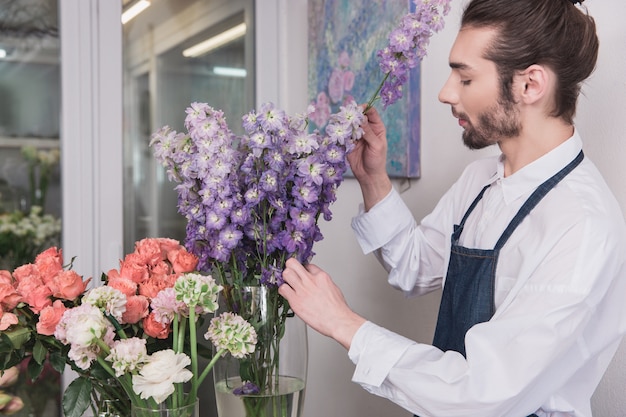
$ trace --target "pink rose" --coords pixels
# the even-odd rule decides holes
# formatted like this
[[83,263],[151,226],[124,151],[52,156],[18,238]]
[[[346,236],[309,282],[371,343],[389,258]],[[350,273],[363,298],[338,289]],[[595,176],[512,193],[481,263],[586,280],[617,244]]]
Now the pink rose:
[[0,311],[0,331],[2,331],[7,330],[10,326],[18,323],[18,319],[16,315],[12,313],[8,312],[3,312],[1,308]]
[[111,270],[113,271],[109,271],[108,277],[109,277],[107,285],[113,288],[118,290],[128,297],[137,294],[138,285],[137,283],[127,278],[119,276],[116,270]]
[[181,249],[168,252],[168,258],[172,264],[175,273],[183,273],[190,272],[194,271],[198,264],[199,260],[195,255],[190,253],[186,249],[182,248]]
[[171,265],[167,262],[163,261],[161,261],[154,265],[154,266],[151,271],[151,275],[150,280],[154,279],[155,277],[159,277],[171,274],[172,273],[172,269]]
[[126,310],[122,316],[122,323],[133,324],[137,323],[142,319],[148,316],[149,312],[149,304],[148,299],[144,296],[139,295],[137,296],[134,295],[127,297]]
[[0,284],[4,283],[6,284],[13,285],[13,279],[10,272],[6,270],[0,270]]
[[150,265],[154,265],[160,261],[164,259],[164,254],[161,248],[161,246],[158,240],[150,238],[146,238],[139,241],[135,243],[135,254],[139,255],[140,258],[144,264]]
[[37,278],[43,285],[43,281],[41,279],[41,275],[38,268],[35,264],[26,264],[16,268],[13,272],[13,278],[19,283],[26,278]]
[[0,282],[0,305],[8,310],[14,309],[21,300],[22,298],[13,285],[9,283]]
[[46,307],[41,310],[39,320],[36,327],[38,333],[44,335],[53,335],[55,331],[56,327],[64,313],[67,309],[64,305],[61,300],[56,300],[52,305]]
[[90,279],[83,282],[82,277],[72,270],[62,271],[55,276],[49,286],[53,292],[53,296],[59,298],[72,301],[84,292],[86,286]]
[[52,295],[52,291],[46,285],[42,285],[35,288],[31,291],[25,292],[21,292],[23,299],[23,301],[27,303],[32,311],[36,314],[39,314],[42,309],[48,306],[52,305],[52,301],[50,297]]
[[148,336],[160,339],[165,339],[168,337],[170,330],[170,326],[157,322],[154,316],[154,313],[150,313],[148,316],[143,319],[143,327],[145,332]]
[[120,262],[120,268],[119,272],[120,276],[130,279],[136,283],[140,283],[146,280],[149,276],[148,268],[146,263],[145,263],[140,255],[134,253],[126,256],[124,260]]
[[36,265],[44,283],[48,284],[57,274],[63,270],[63,264],[62,251],[54,247],[51,247],[38,255],[35,260],[35,265]]
[[159,244],[161,248],[162,252],[163,253],[167,253],[173,250],[177,250],[182,248],[182,246],[178,240],[166,238],[157,238],[155,239]]

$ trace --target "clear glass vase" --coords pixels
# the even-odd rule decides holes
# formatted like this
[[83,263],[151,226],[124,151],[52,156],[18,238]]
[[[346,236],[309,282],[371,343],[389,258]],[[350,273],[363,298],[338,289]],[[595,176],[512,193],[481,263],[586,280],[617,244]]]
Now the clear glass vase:
[[224,292],[226,297],[220,301],[220,311],[231,311],[240,315],[254,326],[257,332],[257,344],[255,352],[247,358],[239,359],[227,355],[219,359],[213,370],[218,417],[300,417],[302,413],[306,383],[308,352],[306,324],[290,312],[275,287],[254,286],[237,289],[231,288]]
[[141,407],[131,403],[131,417],[200,417],[199,410],[199,402],[197,398],[194,402],[186,405],[175,407],[168,406],[165,402],[160,404],[155,408],[151,408]]

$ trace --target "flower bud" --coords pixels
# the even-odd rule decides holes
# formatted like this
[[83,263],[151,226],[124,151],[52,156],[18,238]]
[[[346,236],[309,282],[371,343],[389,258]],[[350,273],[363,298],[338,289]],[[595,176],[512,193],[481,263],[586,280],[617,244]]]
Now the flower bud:
[[19,376],[19,370],[17,366],[15,366],[0,372],[0,387],[8,387],[14,384],[17,380]]

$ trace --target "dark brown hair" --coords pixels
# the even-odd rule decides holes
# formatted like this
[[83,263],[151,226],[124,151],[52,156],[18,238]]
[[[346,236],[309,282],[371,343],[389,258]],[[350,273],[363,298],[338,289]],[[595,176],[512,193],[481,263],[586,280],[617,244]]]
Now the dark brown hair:
[[461,27],[491,27],[498,30],[499,34],[488,48],[485,57],[495,63],[498,69],[502,92],[505,98],[511,100],[511,86],[515,73],[524,70],[534,64],[546,65],[554,71],[557,77],[557,87],[555,97],[555,106],[550,116],[559,117],[571,124],[576,110],[576,104],[582,82],[588,78],[595,69],[599,46],[594,19],[569,0],[472,0],[465,9],[461,23]]

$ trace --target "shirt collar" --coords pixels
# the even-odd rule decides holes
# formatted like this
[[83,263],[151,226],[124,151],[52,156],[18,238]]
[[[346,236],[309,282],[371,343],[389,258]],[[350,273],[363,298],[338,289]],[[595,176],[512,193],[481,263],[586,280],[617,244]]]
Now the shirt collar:
[[490,182],[499,182],[501,186],[506,205],[520,197],[527,194],[558,172],[574,159],[582,149],[582,140],[576,128],[573,135],[567,140],[557,147],[513,174],[505,178],[503,161],[504,155],[500,155],[497,164],[497,170]]

